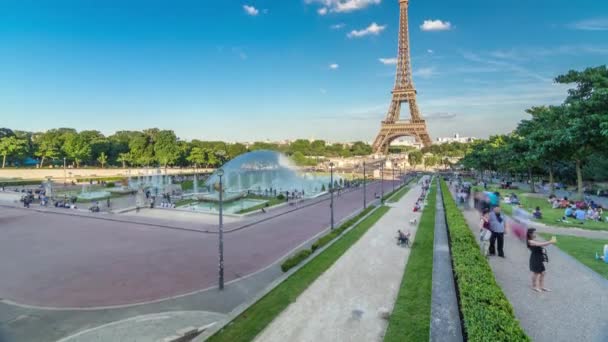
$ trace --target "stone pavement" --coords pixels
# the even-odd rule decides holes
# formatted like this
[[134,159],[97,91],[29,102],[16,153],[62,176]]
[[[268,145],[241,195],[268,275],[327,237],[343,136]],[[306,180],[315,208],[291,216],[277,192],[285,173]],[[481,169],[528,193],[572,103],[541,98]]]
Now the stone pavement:
[[403,198],[390,207],[394,208],[387,213],[329,269],[322,275],[284,311],[257,337],[256,341],[381,341],[387,325],[386,319],[382,317],[382,313],[390,312],[393,306],[398,292],[410,249],[397,246],[395,239],[397,229],[410,230],[413,238],[417,228],[409,223],[410,219],[415,218],[419,220],[420,214],[412,211],[413,206],[421,191],[420,185],[415,185]]
[[[528,267],[530,253],[525,244],[512,234],[506,234],[505,239],[505,258],[491,257],[489,261],[497,280],[506,296],[513,306],[516,315],[526,333],[535,341],[586,341],[599,342],[608,340],[608,281],[554,246],[547,247],[550,262],[546,264],[547,270],[545,285],[554,291],[538,293],[531,290],[531,274]],[[475,210],[465,210],[464,215],[473,233],[478,237],[479,215]]]
[[225,317],[225,315],[211,312],[199,311],[177,311],[175,312],[167,312],[138,316],[96,327],[62,339],[56,342],[95,342],[118,341],[140,342],[161,341],[165,338],[172,336],[183,336],[182,329],[190,330],[185,327],[198,328],[211,325]]

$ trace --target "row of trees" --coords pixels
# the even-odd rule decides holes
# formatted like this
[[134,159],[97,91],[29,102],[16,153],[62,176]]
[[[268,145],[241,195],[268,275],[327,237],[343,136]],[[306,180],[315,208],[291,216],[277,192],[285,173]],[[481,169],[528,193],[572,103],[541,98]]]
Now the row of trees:
[[51,164],[63,164],[63,158],[78,167],[82,164],[104,166],[108,165],[159,166],[166,167],[170,165],[183,166],[216,167],[235,157],[248,151],[264,149],[279,151],[295,157],[296,162],[309,163],[311,159],[305,156],[346,157],[356,155],[366,155],[371,153],[371,148],[367,143],[359,142],[348,145],[337,143],[328,146],[324,140],[311,141],[300,139],[288,144],[257,142],[248,147],[240,143],[227,143],[219,141],[205,141],[197,140],[187,141],[179,139],[172,130],[147,129],[142,131],[119,131],[109,136],[105,136],[97,130],[87,130],[78,132],[71,128],[52,129],[45,132],[36,132],[14,131],[7,128],[0,128],[0,154],[3,168],[9,163],[22,166],[27,159],[33,158],[41,168]]
[[561,84],[572,84],[574,87],[568,91],[568,95],[563,103],[559,105],[532,107],[526,111],[531,117],[520,122],[515,130],[509,134],[493,136],[488,139],[473,143],[469,152],[462,161],[463,166],[481,171],[495,171],[512,175],[525,173],[534,189],[534,175],[547,175],[553,194],[555,178],[565,181],[576,180],[579,198],[583,195],[583,179],[596,180],[608,180],[608,166],[606,162],[608,155],[608,70],[605,65],[581,71],[570,71],[566,74],[558,76],[555,81]]

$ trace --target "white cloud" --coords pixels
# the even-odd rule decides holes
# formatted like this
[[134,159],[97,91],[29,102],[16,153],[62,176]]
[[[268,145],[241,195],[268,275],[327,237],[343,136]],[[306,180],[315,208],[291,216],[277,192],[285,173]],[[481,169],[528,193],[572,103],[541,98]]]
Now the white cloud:
[[233,47],[232,50],[233,53],[237,55],[238,55],[241,60],[246,60],[248,57],[246,53],[244,53],[242,49],[237,47]]
[[267,9],[263,9],[262,12],[264,14],[268,14],[269,12],[269,10]]
[[256,16],[259,14],[259,10],[254,7],[255,6],[243,5],[243,8],[246,13],[251,16]]
[[374,22],[371,25],[364,29],[360,30],[354,30],[347,34],[348,39],[349,38],[358,38],[363,37],[369,35],[379,35],[386,27],[386,25],[379,25]]
[[428,48],[427,53],[432,54],[434,53],[434,50],[430,49],[429,50]]
[[438,73],[435,70],[435,68],[430,67],[428,68],[422,68],[418,69],[413,72],[413,75],[422,78],[430,78]]
[[376,5],[381,3],[381,0],[305,0],[305,3],[310,4],[314,3],[322,5],[325,10],[322,13],[321,9],[317,11],[320,15],[324,15],[329,12],[336,13],[341,13],[350,12],[363,9],[371,5]]
[[450,22],[446,21],[445,22],[441,20],[425,20],[421,26],[420,25],[421,30],[426,31],[443,31],[450,30],[452,26]]
[[604,31],[608,30],[608,18],[597,18],[591,19],[584,20],[570,24],[570,27],[578,30],[597,31]]
[[317,12],[319,15],[323,15],[322,16],[327,14],[328,12],[328,8],[324,7],[320,8],[319,8]]
[[331,25],[330,28],[334,30],[339,30],[345,27],[345,24],[343,23],[338,23],[340,24]]
[[393,65],[397,64],[397,58],[379,58],[379,60],[382,64],[389,65]]
[[333,63],[334,64],[330,64],[329,67],[332,70],[337,70],[339,68],[339,64]]

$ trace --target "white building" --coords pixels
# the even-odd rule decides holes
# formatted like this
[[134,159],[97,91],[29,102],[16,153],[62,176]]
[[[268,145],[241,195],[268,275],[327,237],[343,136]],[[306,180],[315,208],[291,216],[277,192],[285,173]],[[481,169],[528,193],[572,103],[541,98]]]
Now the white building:
[[477,139],[474,137],[462,137],[457,133],[456,133],[451,137],[438,137],[435,142],[436,144],[453,143],[451,142],[468,143],[473,141]]

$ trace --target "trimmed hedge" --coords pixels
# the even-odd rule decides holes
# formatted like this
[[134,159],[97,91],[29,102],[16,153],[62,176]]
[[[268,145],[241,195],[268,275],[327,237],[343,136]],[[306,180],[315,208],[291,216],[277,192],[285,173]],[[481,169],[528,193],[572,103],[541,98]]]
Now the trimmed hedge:
[[309,249],[305,249],[298,252],[294,255],[290,257],[284,262],[282,263],[281,268],[283,272],[285,272],[291,268],[295,266],[312,254],[312,251]]
[[488,262],[481,254],[475,237],[467,224],[463,215],[452,198],[446,183],[442,179],[441,184],[449,233],[454,273],[458,291],[460,308],[463,318],[464,332],[468,341],[530,341],[529,337],[524,332],[514,314],[513,308],[497,283]]
[[38,185],[42,184],[43,180],[17,180],[15,181],[0,181],[0,187],[5,187],[9,188],[13,186],[37,185]]
[[[285,272],[297,265],[318,249],[326,245],[367,214],[375,208],[375,206],[368,206],[368,207],[352,218],[346,221],[338,227],[318,239],[312,245],[310,249],[306,249],[299,252],[294,255],[286,260],[281,264],[281,269]],[[305,254],[304,251],[309,252],[305,257],[299,254]]]
[[123,181],[121,180],[128,178],[124,176],[115,176],[103,177],[99,177],[91,176],[93,177],[80,178],[76,178],[76,182],[80,182],[78,183],[84,182],[97,181],[99,182],[104,181],[108,182]]

